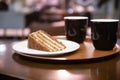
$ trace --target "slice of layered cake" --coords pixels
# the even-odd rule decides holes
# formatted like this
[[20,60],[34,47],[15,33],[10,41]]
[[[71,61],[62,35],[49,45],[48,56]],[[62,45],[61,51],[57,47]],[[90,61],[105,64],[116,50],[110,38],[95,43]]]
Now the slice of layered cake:
[[42,30],[39,30],[35,32],[29,34],[28,39],[28,48],[40,50],[52,52],[58,51],[62,50],[66,48],[65,45],[58,41],[56,41],[58,40],[54,38],[46,32]]

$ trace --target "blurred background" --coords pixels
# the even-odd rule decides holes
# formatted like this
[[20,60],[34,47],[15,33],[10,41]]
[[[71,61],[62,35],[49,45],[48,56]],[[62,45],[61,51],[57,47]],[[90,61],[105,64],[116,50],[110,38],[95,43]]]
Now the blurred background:
[[89,17],[88,26],[89,28],[90,26],[90,19],[97,18],[111,18],[120,19],[120,0],[0,0],[0,38],[27,38],[27,37],[29,33],[37,30],[42,29],[46,31],[52,35],[63,35],[65,34],[64,29],[64,16],[87,16]]

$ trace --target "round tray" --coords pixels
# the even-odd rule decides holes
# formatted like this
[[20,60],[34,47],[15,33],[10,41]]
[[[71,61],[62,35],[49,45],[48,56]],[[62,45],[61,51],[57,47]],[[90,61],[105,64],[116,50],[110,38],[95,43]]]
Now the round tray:
[[113,55],[119,53],[120,49],[119,45],[117,43],[115,46],[113,50],[106,51],[96,50],[95,49],[91,41],[91,40],[86,39],[81,45],[80,43],[80,48],[76,51],[72,52],[68,54],[61,55],[57,56],[40,56],[30,55],[22,53],[17,52],[17,54],[27,57],[41,60],[52,61],[78,61],[85,60],[98,59],[108,57]]

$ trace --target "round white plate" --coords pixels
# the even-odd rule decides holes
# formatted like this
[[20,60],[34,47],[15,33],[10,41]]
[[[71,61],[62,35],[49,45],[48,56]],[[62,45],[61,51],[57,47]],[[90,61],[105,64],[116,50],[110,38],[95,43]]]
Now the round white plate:
[[50,52],[39,50],[31,49],[27,47],[28,41],[29,40],[25,40],[20,42],[15,43],[12,48],[13,48],[13,51],[14,49],[17,53],[18,52],[26,54],[33,55],[47,56],[52,56],[64,54],[69,53],[75,51],[80,48],[80,44],[77,43],[72,41],[59,39],[57,40],[61,42],[67,47],[63,50],[54,52]]

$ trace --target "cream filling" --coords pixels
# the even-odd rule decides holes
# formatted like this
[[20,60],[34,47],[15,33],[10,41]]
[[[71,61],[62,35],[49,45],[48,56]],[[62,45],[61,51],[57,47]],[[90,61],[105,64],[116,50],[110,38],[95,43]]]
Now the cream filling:
[[46,39],[42,37],[44,36],[40,35],[36,35],[37,37],[41,39],[42,43],[46,45],[46,47],[48,47],[52,50],[54,51],[59,50],[55,47],[57,46],[52,46],[52,44]]
[[57,51],[55,49],[51,47],[48,43],[44,42],[44,40],[42,39],[38,39],[41,37],[39,37],[35,34],[32,35],[35,40],[40,44],[46,48],[50,51]]
[[[44,34],[44,32],[41,33],[44,37],[47,38],[50,42],[56,45],[60,48],[64,49],[66,47],[59,42],[50,38],[49,36],[46,35],[46,34]],[[40,32],[39,32],[40,33]],[[49,34],[48,35],[49,35]]]
[[56,45],[49,40],[47,39],[49,38],[47,38],[42,35],[40,36],[49,44],[56,49],[59,50],[61,48],[57,45]]
[[32,33],[31,34],[32,37],[41,45],[45,47],[50,51],[53,52],[54,51],[58,51],[64,49],[65,47],[63,44],[55,40],[51,39],[50,35],[43,31],[39,30],[39,31]]

